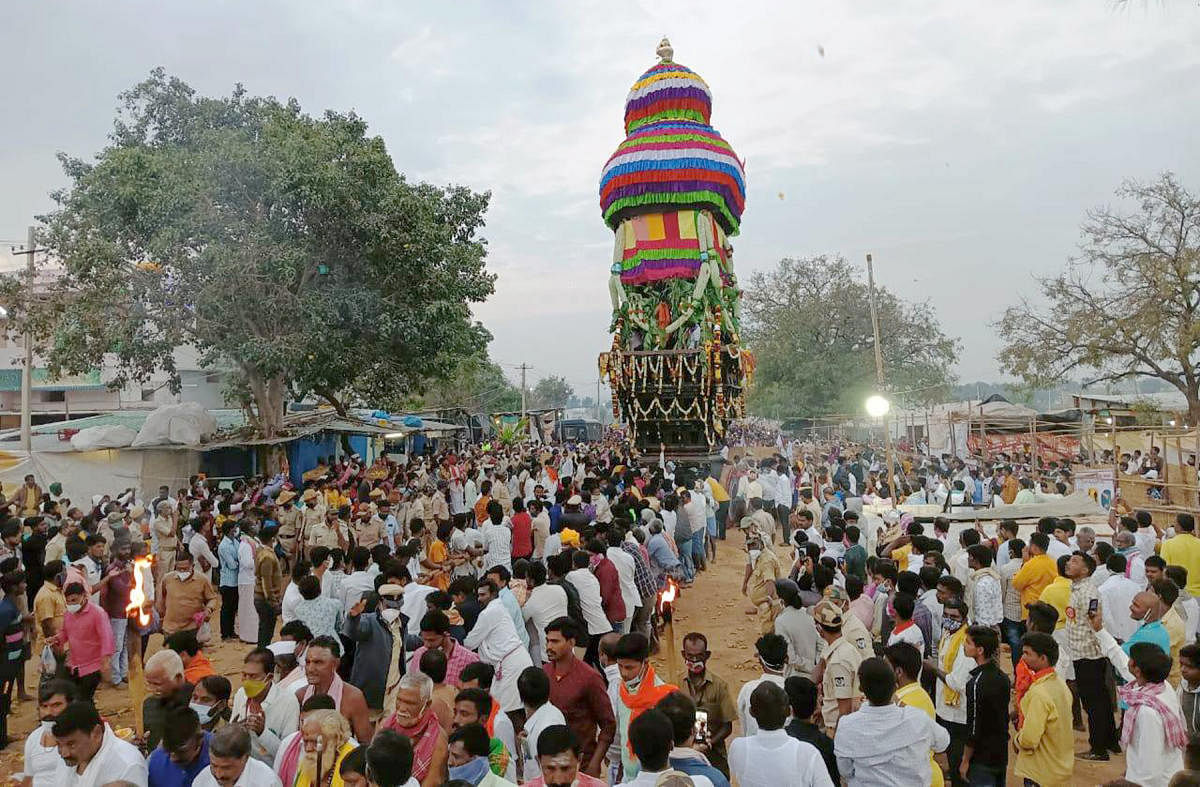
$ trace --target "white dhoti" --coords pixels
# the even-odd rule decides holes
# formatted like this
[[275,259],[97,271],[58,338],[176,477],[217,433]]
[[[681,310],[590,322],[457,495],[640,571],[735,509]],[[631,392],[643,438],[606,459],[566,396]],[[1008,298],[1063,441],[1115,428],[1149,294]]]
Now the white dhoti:
[[235,633],[240,640],[247,643],[257,643],[259,618],[258,614],[254,605],[254,584],[238,584],[238,607],[235,622]]
[[524,707],[517,688],[518,678],[522,671],[533,665],[529,652],[523,647],[518,647],[507,654],[496,667],[496,673],[491,692],[492,696],[500,705],[501,710],[505,712],[520,710]]

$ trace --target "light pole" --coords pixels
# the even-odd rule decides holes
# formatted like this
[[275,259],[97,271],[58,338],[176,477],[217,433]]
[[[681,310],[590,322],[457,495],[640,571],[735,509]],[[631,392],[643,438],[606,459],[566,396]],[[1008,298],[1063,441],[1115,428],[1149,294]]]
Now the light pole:
[[[885,454],[889,494],[894,506],[898,505],[898,491],[895,484],[894,467],[889,421],[887,416],[890,411],[890,402],[879,393],[867,399],[867,412],[874,417],[883,417],[885,436]],[[869,252],[866,256],[869,290],[869,302],[874,340],[874,350],[878,390],[883,391],[883,368],[879,322],[877,310],[873,274],[872,256]]]

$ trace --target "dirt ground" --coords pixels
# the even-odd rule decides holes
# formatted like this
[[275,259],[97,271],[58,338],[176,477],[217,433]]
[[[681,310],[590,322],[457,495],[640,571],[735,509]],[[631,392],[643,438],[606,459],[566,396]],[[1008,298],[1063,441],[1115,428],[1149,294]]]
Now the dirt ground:
[[[676,606],[675,633],[678,641],[689,631],[700,631],[708,637],[713,656],[709,668],[727,680],[735,696],[741,685],[760,674],[752,647],[757,635],[752,616],[744,613],[747,603],[739,593],[744,561],[740,535],[733,532],[727,540],[718,544],[718,560],[701,574],[693,587],[683,592]],[[9,719],[9,734],[13,742],[0,753],[0,785],[9,783],[8,776],[22,771],[23,741],[37,724],[36,702],[15,703]],[[106,685],[99,689],[96,696],[98,709],[114,728],[133,725],[129,688],[115,689]],[[239,685],[242,659],[252,646],[231,642],[217,644],[207,653],[218,674],[224,674],[232,681],[235,692]],[[1099,784],[1124,774],[1124,756],[1117,755],[1107,763],[1092,763],[1076,760],[1074,784]],[[27,686],[36,687],[36,665],[31,662],[27,674]],[[1087,750],[1086,733],[1076,732],[1077,751]],[[161,647],[161,637],[155,634],[150,641],[150,653]],[[661,654],[655,661],[655,668],[663,673],[667,666]],[[1010,663],[1007,658],[1001,658],[1003,664]]]

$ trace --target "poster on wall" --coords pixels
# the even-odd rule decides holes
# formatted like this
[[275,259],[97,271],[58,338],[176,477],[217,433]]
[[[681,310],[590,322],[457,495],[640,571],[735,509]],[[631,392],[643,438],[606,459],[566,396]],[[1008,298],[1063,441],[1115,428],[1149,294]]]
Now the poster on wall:
[[1107,511],[1111,507],[1114,491],[1114,470],[1110,468],[1099,469],[1077,470],[1074,475],[1074,485],[1076,491],[1085,492]]

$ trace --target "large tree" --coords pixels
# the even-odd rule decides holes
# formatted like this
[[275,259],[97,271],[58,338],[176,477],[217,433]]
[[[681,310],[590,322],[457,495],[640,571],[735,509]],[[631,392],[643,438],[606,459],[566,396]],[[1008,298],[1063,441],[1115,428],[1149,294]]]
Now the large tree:
[[54,194],[58,209],[44,218],[41,239],[63,270],[50,292],[23,312],[21,297],[10,297],[18,323],[32,327],[52,371],[77,372],[115,361],[117,386],[165,370],[179,386],[172,353],[182,344],[197,347],[203,366],[229,370],[254,426],[264,437],[278,433],[287,398],[314,393],[342,409],[350,402],[367,403],[451,372],[461,357],[481,354],[489,336],[471,317],[468,306],[492,293],[494,277],[484,269],[485,243],[478,236],[489,195],[408,182],[397,170],[381,138],[368,135],[366,122],[354,114],[329,111],[316,118],[302,112],[297,102],[249,96],[240,85],[228,97],[206,98],[160,69],[124,95],[108,144],[92,162],[60,156],[71,185]]
[[507,378],[501,367],[483,355],[473,356],[463,356],[445,379],[433,380],[422,390],[397,400],[385,400],[382,405],[396,409],[424,409],[461,408],[473,413],[512,412],[521,410],[521,394],[519,388]]
[[1004,345],[998,357],[1003,368],[1031,384],[1046,385],[1063,380],[1069,374],[1083,374],[1086,384],[1142,377],[1160,379],[1184,394],[1188,404],[1190,424],[1200,423],[1200,202],[1168,172],[1152,183],[1125,182],[1115,194],[1126,203],[1124,208],[1103,207],[1090,211],[1083,225],[1079,256],[1070,260],[1064,273],[1040,280],[1044,300],[1036,304],[1026,300],[1007,310],[997,326]]
[[[757,357],[757,369],[747,405],[754,414],[783,419],[839,414],[862,414],[864,398],[877,388],[868,286],[864,272],[857,270],[841,257],[820,257],[782,260],[774,270],[754,274],[744,292],[744,338]],[[886,389],[893,399],[904,402],[924,401],[953,380],[952,369],[958,348],[957,340],[944,336],[930,305],[906,303],[879,285],[876,289]]]
[[527,398],[529,407],[534,409],[555,408],[562,408],[567,406],[569,401],[574,394],[574,390],[564,377],[550,375],[539,379]]

